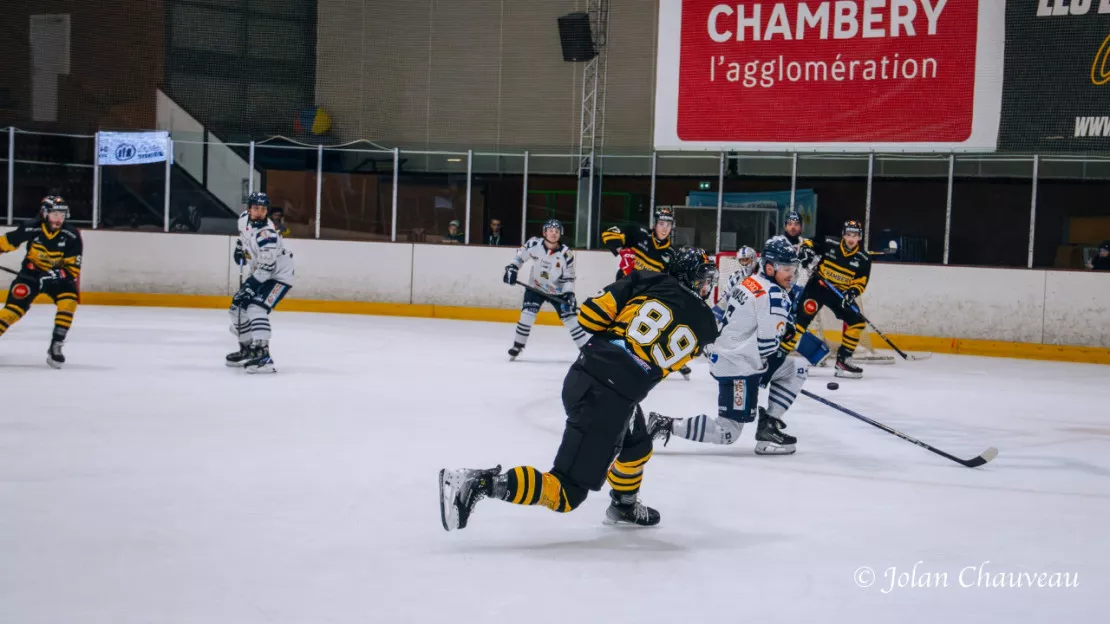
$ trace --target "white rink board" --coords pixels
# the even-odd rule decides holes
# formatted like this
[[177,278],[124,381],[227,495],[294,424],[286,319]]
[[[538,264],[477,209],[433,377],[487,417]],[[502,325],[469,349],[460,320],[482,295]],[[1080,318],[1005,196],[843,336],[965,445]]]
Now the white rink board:
[[886,333],[900,333],[917,335],[1037,343],[1041,342],[1044,316],[1044,293],[1045,271],[890,264],[875,263],[864,299],[866,315]]
[[[886,333],[925,336],[1100,347],[1110,347],[1110,324],[1105,317],[1110,305],[1110,276],[1064,271],[931,266],[876,263],[864,301],[866,313]],[[523,290],[503,284],[504,267],[510,262],[517,248],[450,245],[424,245],[291,239],[286,242],[295,253],[297,280],[291,297],[329,301],[358,301],[510,309],[519,307]],[[237,283],[238,269],[231,260],[234,238],[225,236],[100,231],[84,230],[85,252],[82,289],[91,292],[229,295]],[[611,282],[618,261],[608,251],[576,251],[577,296],[581,300]]]
[[83,230],[81,234],[84,245],[81,290],[91,292],[180,294],[222,296],[231,294],[228,267],[231,263],[232,241],[231,237],[172,233],[93,231]]
[[1051,344],[1069,344],[1110,347],[1110,275],[1105,274],[1077,272],[1047,272],[1045,311],[1045,342]]

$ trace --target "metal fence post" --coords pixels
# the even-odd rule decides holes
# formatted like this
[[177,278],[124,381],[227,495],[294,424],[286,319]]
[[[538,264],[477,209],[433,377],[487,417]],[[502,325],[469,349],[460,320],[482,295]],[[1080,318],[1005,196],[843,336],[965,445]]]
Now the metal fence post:
[[254,182],[253,178],[255,169],[255,141],[251,140],[249,144],[249,161],[248,184],[248,197],[254,193]]
[[526,240],[527,206],[528,208],[528,185],[529,163],[529,151],[524,151],[523,176],[523,182],[521,222],[521,246],[523,246]]
[[949,262],[951,222],[952,216],[954,175],[954,153],[950,153],[947,189],[946,212],[943,254],[943,264],[947,265]]
[[315,238],[319,239],[321,235],[322,194],[322,176],[323,144],[318,144],[317,156],[316,187],[316,210],[315,233]]
[[656,187],[657,163],[657,152],[652,149],[650,171],[650,192],[649,215],[649,227],[654,227],[655,219]]
[[92,201],[92,229],[98,229],[99,219],[100,183],[101,171],[99,161],[98,134],[94,140],[94,155],[93,178]]
[[467,150],[467,157],[466,191],[465,206],[465,218],[464,244],[468,245],[470,241],[471,213],[472,204],[471,200],[472,184],[472,170],[473,150]]
[[7,196],[7,225],[11,226],[14,222],[14,171],[15,149],[15,127],[8,127],[9,138],[8,147],[8,158],[7,167],[8,173]]
[[1028,257],[1027,264],[1027,268],[1033,268],[1034,258],[1035,225],[1036,215],[1038,186],[1039,168],[1039,155],[1034,155],[1033,160],[1033,169],[1030,216]]
[[796,194],[797,184],[798,158],[798,153],[795,151],[792,156],[792,169],[791,180],[790,203],[790,207],[791,211],[795,211]]
[[723,197],[724,191],[723,187],[726,163],[726,153],[722,151],[719,156],[719,169],[718,192],[716,228],[715,254],[721,253],[721,240],[723,212]]
[[164,204],[164,231],[169,233],[170,219],[171,180],[172,174],[172,165],[173,143],[173,139],[168,139],[168,147],[166,156],[165,167]]
[[393,168],[392,187],[391,208],[392,214],[391,237],[391,242],[396,242],[397,238],[398,199],[399,163],[399,148],[395,147],[393,150]]
[[875,155],[873,151],[869,153],[866,192],[864,227],[863,249],[866,251],[870,249],[869,240],[871,225],[872,199],[873,178]]

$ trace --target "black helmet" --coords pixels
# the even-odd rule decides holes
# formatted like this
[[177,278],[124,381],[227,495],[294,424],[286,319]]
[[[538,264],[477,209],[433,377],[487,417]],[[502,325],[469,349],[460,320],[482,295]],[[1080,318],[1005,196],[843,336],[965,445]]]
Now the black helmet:
[[60,196],[50,195],[45,197],[41,200],[39,213],[41,220],[45,222],[49,214],[55,212],[62,212],[67,220],[70,215],[68,202]]
[[789,224],[793,222],[797,222],[799,224],[803,224],[803,220],[801,216],[798,212],[792,210],[787,212],[784,223]]
[[854,233],[861,236],[863,235],[863,228],[862,224],[858,221],[854,220],[850,220],[845,222],[842,232],[842,234]]
[[703,298],[708,296],[717,282],[718,276],[718,270],[702,248],[691,247],[681,248],[668,267],[669,273],[676,277],[682,284]]
[[[270,209],[270,201],[267,194],[262,192],[254,192],[249,197],[247,201],[248,217],[253,227],[263,227],[268,219]],[[266,208],[266,216],[259,220],[250,219],[249,214],[249,209],[254,206],[261,206]]]
[[655,222],[669,222],[673,223],[675,221],[675,217],[673,207],[669,206],[660,206],[656,208],[655,215]]
[[549,219],[544,223],[541,231],[545,234],[548,229],[553,229],[557,230],[561,237],[564,233],[564,228],[561,222],[557,219]]

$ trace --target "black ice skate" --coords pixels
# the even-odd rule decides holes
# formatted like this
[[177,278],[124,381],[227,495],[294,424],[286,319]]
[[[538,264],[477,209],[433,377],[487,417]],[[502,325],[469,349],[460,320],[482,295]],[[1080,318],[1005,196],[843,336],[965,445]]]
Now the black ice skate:
[[862,378],[863,369],[857,366],[850,361],[850,356],[842,352],[838,354],[835,366],[834,376],[836,377],[857,379]]
[[238,351],[231,353],[226,356],[226,365],[229,367],[243,367],[251,360],[253,356],[250,344],[241,343]]
[[675,418],[667,417],[655,412],[650,412],[647,423],[647,427],[649,435],[653,440],[662,440],[664,446],[666,446],[673,432]]
[[615,491],[611,491],[611,504],[607,510],[603,523],[612,526],[616,525],[653,526],[659,524],[661,518],[658,511],[641,503],[637,495],[633,494],[626,494],[618,495]]
[[511,361],[516,359],[516,358],[521,352],[524,349],[525,345],[521,343],[514,342],[514,344],[508,351],[509,356]]
[[48,357],[46,361],[49,366],[55,369],[61,369],[65,363],[66,359],[62,351],[63,341],[53,339],[48,350]]
[[682,366],[678,372],[685,378],[683,379],[689,380],[692,372],[688,366]]
[[491,469],[479,470],[472,469],[440,470],[439,475],[441,520],[445,530],[449,531],[466,528],[469,517],[477,503],[483,498],[492,495],[494,479],[502,471],[499,465]]
[[250,374],[267,373],[276,373],[273,361],[269,354],[268,345],[259,344],[251,345],[251,357],[244,365],[246,372]]
[[759,416],[755,438],[757,442],[754,453],[761,455],[788,455],[795,453],[797,438],[785,433],[781,430],[786,429],[786,425],[781,419],[768,415],[764,408],[759,408]]

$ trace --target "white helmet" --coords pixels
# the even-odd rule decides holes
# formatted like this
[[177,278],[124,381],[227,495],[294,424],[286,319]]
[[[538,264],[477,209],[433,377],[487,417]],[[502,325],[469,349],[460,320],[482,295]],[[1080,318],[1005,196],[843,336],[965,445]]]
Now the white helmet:
[[755,271],[757,267],[757,255],[755,250],[748,246],[742,246],[737,252],[736,256],[739,266],[739,270],[745,278],[751,276]]

